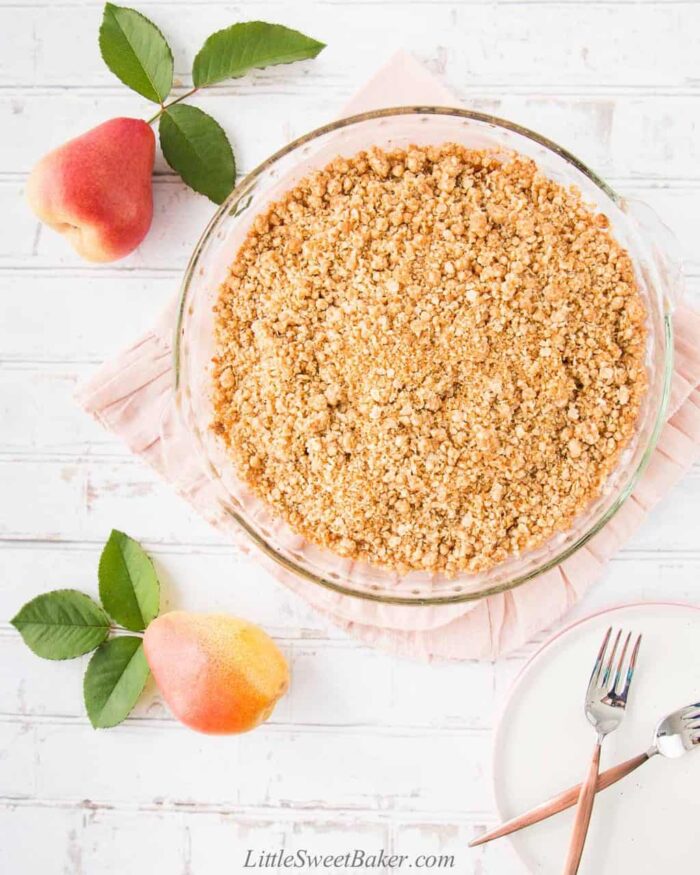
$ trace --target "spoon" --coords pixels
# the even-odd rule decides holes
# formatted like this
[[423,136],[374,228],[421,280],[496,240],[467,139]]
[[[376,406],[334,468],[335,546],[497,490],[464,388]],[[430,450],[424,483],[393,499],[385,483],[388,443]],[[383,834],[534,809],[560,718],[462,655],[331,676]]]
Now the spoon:
[[[645,752],[605,771],[600,774],[596,786],[596,793],[605,789],[630,774],[657,754],[669,758],[678,758],[700,744],[700,701],[665,716],[656,726],[652,746]],[[527,812],[518,816],[479,836],[469,843],[469,847],[474,847],[512,833],[548,818],[555,814],[574,806],[577,802],[581,785],[576,785]]]

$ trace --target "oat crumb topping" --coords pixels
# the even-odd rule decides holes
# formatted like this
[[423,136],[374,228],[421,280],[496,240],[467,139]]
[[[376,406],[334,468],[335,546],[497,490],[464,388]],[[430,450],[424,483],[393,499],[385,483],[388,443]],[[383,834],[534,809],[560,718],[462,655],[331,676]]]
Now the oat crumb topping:
[[575,192],[546,178],[532,161],[518,155],[506,158],[447,144],[387,152],[377,149],[337,160],[305,179],[256,218],[217,298],[214,385],[215,427],[246,482],[298,532],[337,553],[399,570],[481,571],[562,531],[597,494],[632,434],[645,388],[645,311],[628,253],[611,237],[605,215],[595,214]]

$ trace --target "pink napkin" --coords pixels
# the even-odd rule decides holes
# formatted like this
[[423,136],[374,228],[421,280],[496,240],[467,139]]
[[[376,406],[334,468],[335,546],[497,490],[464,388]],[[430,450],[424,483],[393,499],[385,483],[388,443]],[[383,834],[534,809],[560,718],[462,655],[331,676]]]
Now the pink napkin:
[[[257,550],[226,514],[214,511],[213,486],[199,466],[188,431],[182,426],[174,405],[171,346],[176,308],[174,301],[151,330],[102,368],[78,391],[78,403],[153,467],[176,491],[245,551],[254,552],[271,573],[348,633],[378,647],[409,656],[424,658],[494,658],[518,647],[539,631],[558,621],[601,575],[608,560],[628,539],[652,507],[683,476],[700,452],[700,316],[688,307],[680,306],[674,319],[676,357],[669,417],[650,465],[631,498],[609,524],[589,544],[557,568],[512,591],[465,604],[436,607],[387,606],[336,594],[289,574]],[[410,56],[401,51],[369,81],[345,108],[343,116],[388,105],[421,104],[455,105],[454,97]]]

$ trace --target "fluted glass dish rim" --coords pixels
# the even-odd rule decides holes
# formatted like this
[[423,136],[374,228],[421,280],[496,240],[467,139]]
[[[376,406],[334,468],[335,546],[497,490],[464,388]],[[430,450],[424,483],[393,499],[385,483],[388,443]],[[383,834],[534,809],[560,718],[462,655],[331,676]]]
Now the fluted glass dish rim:
[[[488,114],[454,107],[412,105],[375,110],[351,116],[322,126],[282,147],[245,176],[216,211],[193,250],[182,280],[173,347],[173,361],[176,405],[183,423],[192,436],[205,472],[211,477],[213,469],[199,428],[191,428],[192,413],[187,388],[187,352],[182,340],[193,293],[193,281],[207,247],[224,221],[228,221],[261,178],[282,159],[327,135],[359,123],[405,115],[447,116],[479,123],[516,134],[553,153],[582,174],[619,209],[627,203],[609,184],[569,151],[551,140],[517,123]],[[325,575],[315,573],[277,550],[252,524],[248,516],[224,500],[219,500],[221,509],[230,516],[256,547],[283,569],[296,577],[340,594],[385,604],[421,606],[458,604],[509,591],[558,566],[588,543],[616,514],[631,494],[651,459],[664,423],[670,392],[673,363],[672,301],[663,288],[655,289],[655,293],[663,296],[663,339],[663,383],[648,441],[637,464],[604,512],[587,527],[581,535],[538,565],[508,579],[477,590],[416,596],[411,594],[356,589]]]

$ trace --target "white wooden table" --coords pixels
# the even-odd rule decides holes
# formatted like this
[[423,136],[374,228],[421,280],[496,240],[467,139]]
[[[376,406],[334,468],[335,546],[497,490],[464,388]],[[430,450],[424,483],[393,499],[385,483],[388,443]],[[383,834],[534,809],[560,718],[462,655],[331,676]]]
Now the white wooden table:
[[[147,115],[147,104],[116,81],[100,61],[96,40],[102,5],[91,0],[0,0],[0,524],[0,871],[8,875],[133,873],[203,875],[242,873],[247,851],[307,848],[313,853],[384,849],[402,854],[454,854],[454,873],[513,875],[519,870],[504,847],[469,853],[465,844],[479,826],[493,822],[489,747],[500,698],[536,642],[500,664],[416,665],[378,654],[345,638],[228,546],[119,444],[75,408],[71,395],[77,383],[148,325],[175,291],[185,261],[213,206],[188,190],[157,160],[154,228],[137,254],[113,266],[89,266],[33,218],[21,199],[27,172],[48,148],[114,115]],[[324,0],[295,2],[133,1],[166,32],[174,47],[179,84],[188,86],[188,64],[207,33],[236,21],[259,18],[287,23],[326,41],[329,47],[315,62],[267,71],[215,88],[197,100],[220,120],[231,136],[242,173],[294,136],[325,122],[396,47],[408,48],[471,106],[525,123],[573,150],[621,191],[647,199],[677,233],[687,257],[688,295],[700,301],[698,226],[700,199],[700,3],[671,0],[522,0],[454,2],[450,0]],[[41,662],[26,649],[7,622],[24,600],[46,589],[69,585],[95,594],[98,549],[113,526],[141,539],[157,561],[168,607],[235,612],[261,623],[275,636],[292,662],[293,688],[265,727],[243,737],[213,739],[191,733],[170,719],[151,687],[132,718],[115,730],[94,732],[82,711],[81,662]],[[611,565],[605,579],[576,611],[577,616],[628,599],[696,600],[700,578],[700,468],[692,472]]]

